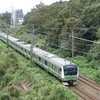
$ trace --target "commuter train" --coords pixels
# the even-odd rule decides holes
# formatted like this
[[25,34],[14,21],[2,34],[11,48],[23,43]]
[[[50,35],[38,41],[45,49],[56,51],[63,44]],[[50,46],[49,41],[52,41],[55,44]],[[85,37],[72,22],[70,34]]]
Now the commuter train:
[[[33,55],[32,60],[41,67],[46,70],[50,73],[56,77],[65,85],[73,85],[77,84],[77,80],[79,73],[79,69],[77,65],[71,62],[57,56],[58,55],[52,54],[41,49],[34,46],[33,49]],[[28,58],[32,57],[30,55],[30,47],[31,45],[18,39],[6,34],[7,33],[0,32],[0,40],[4,42],[9,44],[9,46],[10,46],[22,54]]]

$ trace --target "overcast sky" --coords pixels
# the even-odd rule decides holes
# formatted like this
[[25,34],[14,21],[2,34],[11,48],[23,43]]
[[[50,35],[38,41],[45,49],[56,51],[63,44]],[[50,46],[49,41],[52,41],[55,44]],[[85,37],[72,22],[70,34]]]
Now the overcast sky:
[[[12,11],[12,7],[13,5],[13,9],[22,9],[24,14],[25,14],[30,11],[32,10],[30,9],[34,7],[33,6],[40,4],[40,1],[42,1],[45,5],[49,5],[57,1],[61,1],[60,0],[0,0],[0,13],[3,13],[7,11],[10,12]],[[64,1],[69,1],[67,0],[61,0]]]

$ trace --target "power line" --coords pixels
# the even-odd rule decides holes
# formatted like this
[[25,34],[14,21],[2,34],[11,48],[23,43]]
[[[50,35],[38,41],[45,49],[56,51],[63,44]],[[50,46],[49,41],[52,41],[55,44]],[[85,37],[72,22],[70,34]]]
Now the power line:
[[[96,56],[96,54],[89,53],[80,51],[81,50],[74,49],[74,51],[82,54],[87,55]],[[47,44],[50,44],[63,49],[66,50],[70,50],[71,51],[73,49],[61,47],[53,43],[48,42]],[[44,41],[42,40],[40,41],[43,41],[43,42],[40,42],[43,43],[44,42],[45,43]],[[98,58],[100,58],[99,55]]]
[[[100,44],[100,42],[97,42],[86,39],[80,38],[74,36],[73,38],[79,39],[85,41],[93,43]],[[72,37],[72,36],[71,35],[71,37]]]

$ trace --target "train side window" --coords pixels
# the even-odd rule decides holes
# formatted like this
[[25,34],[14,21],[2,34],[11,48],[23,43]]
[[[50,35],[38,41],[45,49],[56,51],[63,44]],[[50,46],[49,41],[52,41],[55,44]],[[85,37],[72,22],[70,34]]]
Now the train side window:
[[44,65],[44,61],[45,62],[43,58],[41,59],[43,60],[41,60]]
[[54,70],[57,71],[57,66],[54,65]]
[[25,48],[25,52],[26,54],[26,50]]
[[39,60],[41,63],[41,58],[39,56]]
[[45,65],[47,65],[47,61],[45,59]]
[[48,66],[51,67],[51,63],[49,61]]
[[22,50],[23,50],[22,46],[21,49]]
[[52,69],[53,69],[53,64],[49,62],[48,66]]
[[60,74],[61,74],[62,69],[60,67],[58,70],[59,75]]
[[51,66],[53,70],[53,63]]
[[16,43],[15,46],[17,47]]

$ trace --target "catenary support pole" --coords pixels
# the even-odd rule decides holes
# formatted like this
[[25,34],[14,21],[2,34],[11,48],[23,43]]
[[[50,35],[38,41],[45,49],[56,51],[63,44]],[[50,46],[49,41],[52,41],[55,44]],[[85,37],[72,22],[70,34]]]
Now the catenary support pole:
[[34,45],[34,34],[35,30],[34,29],[34,24],[33,26],[33,30],[31,34],[31,40],[30,53],[30,66],[32,67],[34,63],[33,59],[34,51],[33,53]]
[[74,64],[74,28],[71,28],[72,41],[72,61]]

